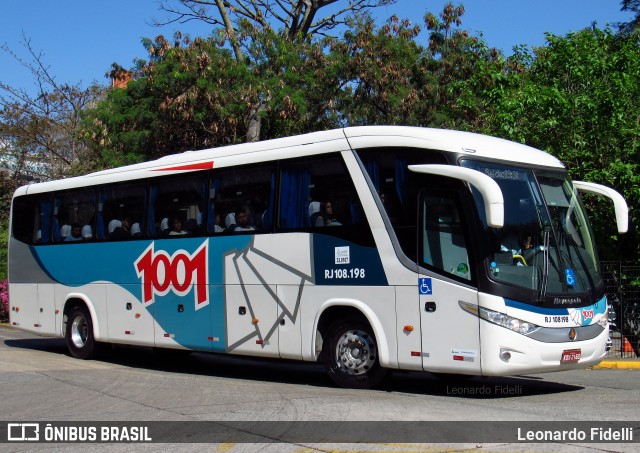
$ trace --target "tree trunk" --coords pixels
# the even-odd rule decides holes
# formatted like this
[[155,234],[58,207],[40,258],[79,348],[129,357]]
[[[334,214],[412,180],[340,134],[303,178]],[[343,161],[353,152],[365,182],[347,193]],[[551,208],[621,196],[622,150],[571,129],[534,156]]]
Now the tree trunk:
[[247,119],[247,127],[246,142],[256,142],[260,140],[261,126],[261,122],[262,118],[260,113],[265,109],[264,105],[260,105],[256,107],[252,107],[248,114]]

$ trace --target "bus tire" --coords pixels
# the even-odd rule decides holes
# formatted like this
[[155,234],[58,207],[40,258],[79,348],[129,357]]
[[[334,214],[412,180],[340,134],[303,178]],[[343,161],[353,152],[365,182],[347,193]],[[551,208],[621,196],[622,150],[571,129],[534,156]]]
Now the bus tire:
[[328,328],[323,343],[323,354],[324,364],[329,376],[337,385],[347,388],[369,389],[375,387],[387,375],[387,370],[380,366],[377,343],[371,327],[368,322],[360,318],[336,319]]
[[67,318],[65,338],[69,352],[74,357],[80,359],[93,359],[97,354],[98,350],[98,346],[93,334],[93,325],[91,317],[85,306],[78,306],[73,308]]

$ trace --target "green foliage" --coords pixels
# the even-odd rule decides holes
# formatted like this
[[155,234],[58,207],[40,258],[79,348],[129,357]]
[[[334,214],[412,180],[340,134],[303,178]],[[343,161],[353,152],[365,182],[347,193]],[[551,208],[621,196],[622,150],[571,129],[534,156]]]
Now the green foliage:
[[110,165],[120,165],[191,149],[200,149],[244,141],[247,129],[247,111],[256,110],[263,119],[263,139],[334,127],[336,122],[331,103],[337,91],[335,78],[326,69],[326,56],[319,45],[301,42],[291,42],[269,30],[254,36],[247,58],[239,62],[213,38],[191,40],[187,37],[171,45],[160,36],[153,42],[145,42],[151,59],[139,62],[132,81],[123,89],[115,89],[84,118],[86,133]]
[[170,45],[163,37],[158,37],[154,43],[148,43],[149,61],[139,61],[132,81],[123,89],[113,89],[104,101],[86,113],[84,120],[87,136],[100,151],[110,166],[120,165],[158,157],[170,153],[197,148],[204,148],[237,141],[239,131],[237,118],[245,107],[243,83],[246,74],[241,64],[235,62],[226,50],[221,49],[213,40],[196,39],[192,43],[187,39],[175,46]]
[[339,87],[339,74],[320,43],[313,43],[289,40],[284,36],[267,30],[255,36],[249,51],[249,61],[246,68],[250,75],[253,92],[251,93],[249,108],[261,109],[262,120],[262,138],[271,138],[337,127],[338,116],[335,101],[340,92]]
[[401,22],[397,17],[392,17],[387,25],[378,30],[374,26],[372,19],[368,18],[355,24],[353,29],[348,31],[341,40],[331,41],[330,61],[339,74],[342,87],[341,95],[338,99],[339,107],[344,123],[352,125],[377,124],[394,124],[417,125],[422,121],[419,114],[420,92],[430,75],[420,69],[420,63],[425,59],[425,51],[416,43],[415,39],[420,31],[420,27],[412,27],[408,21]]

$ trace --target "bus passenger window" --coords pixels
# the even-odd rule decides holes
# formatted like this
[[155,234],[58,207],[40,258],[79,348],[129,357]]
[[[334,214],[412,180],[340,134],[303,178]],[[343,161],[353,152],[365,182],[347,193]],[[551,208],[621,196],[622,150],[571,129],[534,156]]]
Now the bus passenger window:
[[211,234],[228,233],[262,233],[271,231],[273,206],[274,202],[275,173],[274,164],[262,164],[258,165],[226,168],[213,171],[209,189],[209,198],[207,230]]
[[283,161],[281,176],[280,227],[284,229],[304,229],[328,226],[350,226],[363,225],[365,221],[364,213],[350,176],[340,155],[330,155],[319,158],[308,158]]
[[[116,240],[129,240],[141,237],[141,226],[144,222],[145,195],[146,191],[144,182],[118,184],[102,187],[99,196],[99,207],[95,235],[97,239]],[[135,230],[139,234],[134,234]]]
[[95,191],[91,188],[86,189],[66,191],[57,193],[54,200],[53,235],[55,242],[76,242],[90,240],[94,238],[91,236],[83,237],[82,232],[83,227],[88,225],[91,229],[95,221]]
[[148,226],[149,224],[149,236],[154,237],[167,237],[196,236],[204,234],[203,218],[204,204],[207,176],[206,172],[196,172],[183,175],[151,180]]
[[51,219],[52,209],[52,198],[47,195],[27,195],[14,198],[13,204],[13,211],[11,231],[14,238],[26,244],[45,244],[50,242]]

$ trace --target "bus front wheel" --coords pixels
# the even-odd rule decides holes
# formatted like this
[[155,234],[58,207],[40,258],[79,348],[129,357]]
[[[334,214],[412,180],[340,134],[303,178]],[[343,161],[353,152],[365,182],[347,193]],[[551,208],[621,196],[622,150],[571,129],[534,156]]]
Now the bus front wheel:
[[349,318],[347,319],[338,319],[331,324],[326,332],[326,336],[323,342],[323,350],[324,364],[328,374],[335,383],[341,387],[366,389],[375,387],[387,374],[387,370],[381,367],[379,361],[377,343],[371,327],[367,322],[359,318]]
[[87,309],[81,305],[73,308],[68,316],[66,326],[66,332],[65,336],[68,349],[72,356],[79,359],[90,359],[96,356],[97,350],[97,344],[93,335],[93,326],[91,317]]

